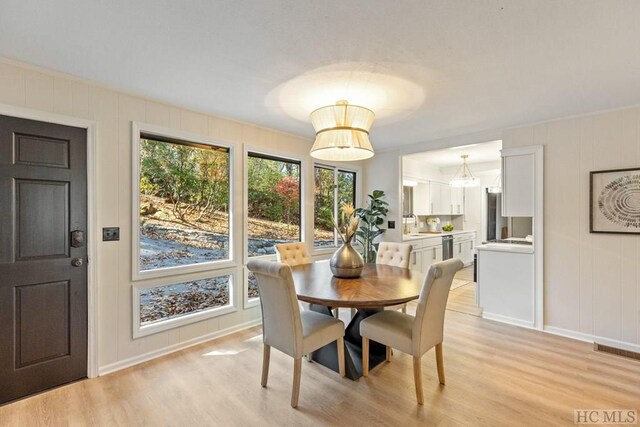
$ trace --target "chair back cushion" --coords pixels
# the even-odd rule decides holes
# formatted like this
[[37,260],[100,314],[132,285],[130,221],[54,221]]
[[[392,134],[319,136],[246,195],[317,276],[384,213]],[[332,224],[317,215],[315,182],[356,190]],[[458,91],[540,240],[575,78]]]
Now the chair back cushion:
[[455,258],[436,263],[431,266],[426,276],[418,302],[412,333],[413,355],[418,357],[443,340],[443,330],[446,305],[451,286],[455,273],[465,266],[460,259]]
[[262,310],[263,330],[263,342],[295,358],[302,356],[302,327],[299,308],[293,279],[290,267],[286,264],[276,262],[259,260],[250,260],[247,265],[248,269],[255,275],[258,285]]
[[390,242],[381,242],[379,245],[376,258],[376,264],[381,264],[400,267],[403,268],[409,268],[410,258],[412,248],[411,244]]
[[305,244],[301,242],[296,242],[294,243],[287,243],[275,245],[276,254],[278,262],[288,264],[286,265],[293,266],[312,263],[312,261],[307,252]]

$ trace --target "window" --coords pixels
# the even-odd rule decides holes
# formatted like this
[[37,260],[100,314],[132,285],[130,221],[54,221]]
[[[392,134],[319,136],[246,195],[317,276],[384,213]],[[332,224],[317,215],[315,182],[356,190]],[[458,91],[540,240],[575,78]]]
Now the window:
[[157,270],[156,276],[178,271],[183,272],[187,266],[230,260],[230,223],[229,219],[230,197],[230,148],[178,139],[141,132],[137,155],[138,169],[137,206],[134,202],[135,217],[134,228],[139,230],[134,239],[134,278],[149,277],[148,273]]
[[328,166],[316,165],[314,169],[315,194],[314,201],[314,248],[332,247],[336,245],[338,237],[332,225],[332,217],[337,217],[340,222],[339,216],[337,212],[342,204],[349,203],[356,206],[356,172],[337,169]]
[[216,274],[193,280],[183,280],[155,286],[133,285],[133,301],[135,310],[134,317],[133,334],[135,338],[159,332],[235,311],[233,291],[233,285],[235,281],[235,273],[227,269]]
[[214,308],[228,306],[230,302],[230,275],[225,275],[213,278],[190,281],[150,288],[139,289],[140,325],[144,327],[162,321]]
[[249,257],[275,254],[275,245],[279,243],[296,242],[301,240],[301,165],[298,161],[249,152],[247,160],[247,252]]

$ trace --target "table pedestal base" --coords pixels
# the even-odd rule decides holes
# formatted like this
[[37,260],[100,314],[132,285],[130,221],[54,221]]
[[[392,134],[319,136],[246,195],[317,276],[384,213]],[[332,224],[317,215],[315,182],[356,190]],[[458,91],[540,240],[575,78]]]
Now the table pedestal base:
[[[345,376],[350,379],[356,380],[362,376],[362,338],[359,332],[360,328],[360,322],[367,317],[384,310],[380,308],[372,308],[370,309],[358,309],[355,315],[346,328],[344,340],[345,344]],[[338,372],[337,342],[333,342],[312,353],[312,360]],[[370,340],[369,351],[369,368],[371,369],[386,360],[386,346]],[[327,315],[332,316],[331,307],[321,306],[323,305],[310,304],[310,309],[317,312]]]

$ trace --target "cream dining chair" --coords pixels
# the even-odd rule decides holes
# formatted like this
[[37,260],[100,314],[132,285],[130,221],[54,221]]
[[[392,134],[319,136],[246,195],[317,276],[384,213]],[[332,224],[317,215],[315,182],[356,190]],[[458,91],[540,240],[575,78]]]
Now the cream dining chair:
[[[275,244],[276,257],[277,261],[293,267],[298,265],[309,264],[313,262],[307,251],[305,244],[301,242],[295,242],[291,243]],[[309,303],[299,302],[300,306],[305,310],[309,309]],[[335,307],[332,311],[335,317],[339,318],[339,309]]]
[[284,263],[290,266],[294,266],[312,263],[312,260],[309,256],[305,244],[301,242],[295,242],[293,243],[284,243],[275,245],[276,256],[278,262]]
[[[412,249],[412,245],[404,243],[386,242],[381,242],[379,245],[376,257],[376,264],[395,266],[408,269],[409,267]],[[402,304],[400,305],[393,306],[386,308],[392,310],[401,310],[402,313],[406,313],[407,304]]]
[[414,380],[418,404],[424,404],[422,382],[421,361],[422,355],[435,346],[439,382],[444,385],[445,381],[442,346],[444,321],[446,305],[452,281],[455,273],[463,267],[463,262],[455,258],[433,264],[428,271],[421,291],[415,316],[408,315],[397,311],[382,311],[364,319],[360,324],[360,333],[362,337],[363,371],[363,376],[368,377],[369,357],[369,340],[373,340],[390,348],[393,348],[413,356]]
[[263,329],[263,361],[261,385],[266,388],[268,376],[271,346],[294,358],[294,370],[291,403],[291,407],[297,407],[301,380],[301,357],[335,341],[337,345],[339,372],[341,376],[345,376],[344,341],[344,323],[334,317],[311,311],[300,311],[297,300],[292,273],[289,266],[282,263],[259,260],[250,260],[247,265],[248,269],[255,275],[259,288],[262,311]]

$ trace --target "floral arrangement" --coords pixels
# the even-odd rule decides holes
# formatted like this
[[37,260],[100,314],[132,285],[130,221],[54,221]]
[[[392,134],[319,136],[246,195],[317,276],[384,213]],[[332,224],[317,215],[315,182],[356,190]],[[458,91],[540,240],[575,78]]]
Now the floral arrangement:
[[332,217],[333,226],[338,233],[341,239],[345,243],[350,243],[358,229],[360,218],[355,213],[356,210],[353,205],[346,203],[340,207],[340,214],[341,226],[336,219]]
[[427,222],[428,225],[436,225],[440,223],[441,222],[439,217],[429,217],[426,222]]

